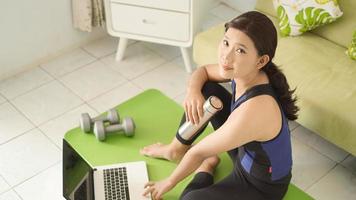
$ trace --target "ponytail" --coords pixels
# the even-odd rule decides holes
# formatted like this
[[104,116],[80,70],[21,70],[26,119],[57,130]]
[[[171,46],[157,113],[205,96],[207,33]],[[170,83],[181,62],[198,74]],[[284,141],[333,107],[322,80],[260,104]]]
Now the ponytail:
[[293,99],[292,95],[295,91],[295,89],[291,91],[289,85],[285,76],[282,72],[273,62],[268,62],[262,69],[267,75],[272,86],[275,92],[279,102],[280,103],[286,117],[290,120],[296,120],[298,116],[297,113],[299,109],[296,105],[297,98],[295,96]]

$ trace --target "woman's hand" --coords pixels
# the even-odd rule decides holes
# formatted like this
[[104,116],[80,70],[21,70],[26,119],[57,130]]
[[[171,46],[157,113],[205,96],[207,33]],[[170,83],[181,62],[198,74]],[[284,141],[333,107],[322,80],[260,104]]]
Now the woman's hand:
[[204,97],[200,91],[188,91],[183,104],[184,106],[186,116],[186,120],[191,122],[194,124],[198,124],[200,120],[203,116],[203,105],[205,101]]
[[145,187],[145,191],[143,194],[143,196],[145,196],[150,193],[151,193],[152,196],[154,200],[161,200],[163,195],[164,194],[172,189],[175,185],[174,183],[167,178],[161,181],[155,182],[149,181],[151,182],[146,183]]

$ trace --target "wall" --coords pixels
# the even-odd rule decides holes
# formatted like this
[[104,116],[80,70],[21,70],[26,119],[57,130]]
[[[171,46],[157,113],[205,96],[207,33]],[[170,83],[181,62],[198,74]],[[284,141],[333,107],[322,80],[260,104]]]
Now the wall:
[[37,66],[41,63],[45,62],[63,53],[74,48],[106,35],[106,31],[102,28],[95,28],[92,33],[88,33],[77,30],[72,27],[71,0],[41,0],[19,1],[7,0],[1,2],[0,11],[0,80],[31,68]]

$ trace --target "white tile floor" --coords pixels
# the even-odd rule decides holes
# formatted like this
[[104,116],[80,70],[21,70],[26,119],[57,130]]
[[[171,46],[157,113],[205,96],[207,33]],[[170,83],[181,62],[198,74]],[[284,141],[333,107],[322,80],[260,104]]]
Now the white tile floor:
[[[120,62],[114,62],[114,54],[116,50],[118,39],[109,36],[72,51],[25,73],[0,81],[0,200],[37,200],[62,199],[61,152],[61,139],[66,131],[77,125],[78,117],[82,112],[87,112],[91,115],[96,115],[124,101],[148,88],[154,87],[162,91],[171,98],[180,103],[184,100],[186,83],[189,76],[185,72],[179,49],[174,47],[154,44],[143,42],[130,41],[124,60]],[[291,123],[294,164],[292,182],[317,199],[356,199],[356,158],[296,123]],[[239,13],[223,4],[219,4],[208,15],[203,25],[203,30],[235,16]]]

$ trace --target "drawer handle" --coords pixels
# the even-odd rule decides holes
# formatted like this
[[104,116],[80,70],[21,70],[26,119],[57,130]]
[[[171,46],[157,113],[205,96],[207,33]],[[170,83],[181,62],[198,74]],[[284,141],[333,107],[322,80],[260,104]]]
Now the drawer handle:
[[157,24],[153,21],[150,21],[145,19],[142,19],[142,22],[146,24]]

